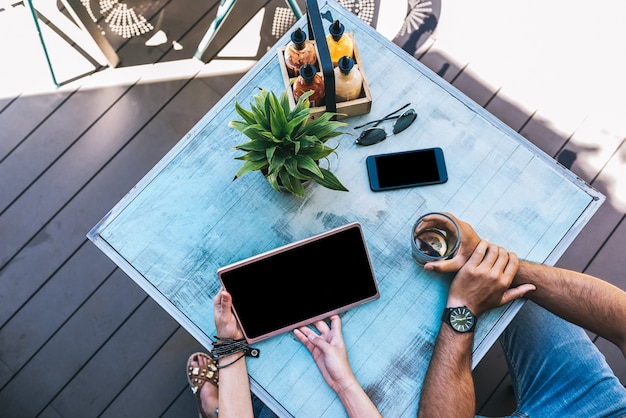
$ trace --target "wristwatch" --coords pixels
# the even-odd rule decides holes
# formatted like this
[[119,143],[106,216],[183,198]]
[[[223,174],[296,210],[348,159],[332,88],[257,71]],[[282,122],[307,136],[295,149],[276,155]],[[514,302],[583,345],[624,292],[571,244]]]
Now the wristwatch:
[[476,323],[476,316],[465,306],[460,307],[445,308],[442,316],[442,320],[451,326],[456,332],[463,333],[471,332],[474,330]]

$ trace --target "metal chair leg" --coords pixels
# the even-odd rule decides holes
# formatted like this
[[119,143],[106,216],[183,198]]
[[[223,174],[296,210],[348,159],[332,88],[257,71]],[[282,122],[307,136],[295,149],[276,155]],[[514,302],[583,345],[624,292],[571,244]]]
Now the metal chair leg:
[[[60,0],[70,16],[70,19],[61,14],[54,4],[50,4],[49,0],[38,2],[36,7],[33,3],[33,0],[27,0],[25,3],[29,8],[34,21],[35,25],[54,84],[59,88],[60,84],[56,77],[39,23],[39,16],[49,19],[52,23],[52,16],[59,16],[66,20],[63,25],[71,25],[74,31],[80,31],[84,37],[84,40],[93,45],[94,48],[98,48],[97,56],[93,55],[96,50],[87,51],[84,44],[76,40],[77,44],[83,49],[89,58],[101,65],[108,65],[113,68],[119,64],[120,60],[115,50],[98,27],[92,20],[82,3],[78,0]],[[59,26],[59,30],[67,36],[71,38],[72,32],[64,32],[63,28]],[[101,53],[102,58],[98,57]]]
[[218,7],[217,14],[201,41],[194,55],[195,58],[201,60],[204,53],[220,28],[224,20],[230,12],[236,1],[237,0],[221,0],[220,4]]
[[35,25],[43,50],[47,63],[53,82],[57,88],[60,85],[57,80],[51,63],[47,49],[41,30],[38,20],[38,16],[36,11],[32,3],[32,0],[27,0],[27,3],[32,15]]
[[299,20],[302,16],[302,12],[299,7],[295,0],[286,0],[287,3],[291,9],[294,14],[296,18],[296,20]]
[[[232,9],[236,1],[237,0],[221,0],[216,16],[199,44],[194,56],[195,59],[203,60],[203,56],[211,42],[214,38],[224,21]],[[296,17],[296,19],[300,19],[302,17],[302,13],[295,0],[286,0],[287,3]]]

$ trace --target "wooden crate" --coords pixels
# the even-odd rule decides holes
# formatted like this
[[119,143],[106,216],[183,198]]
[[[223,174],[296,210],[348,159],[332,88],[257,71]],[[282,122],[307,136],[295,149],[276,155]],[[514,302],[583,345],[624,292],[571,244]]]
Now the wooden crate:
[[[345,33],[352,38],[354,47],[353,58],[356,64],[363,77],[363,84],[359,98],[350,101],[336,102],[337,119],[341,119],[364,114],[369,113],[371,109],[372,97],[367,81],[363,65],[353,33]],[[288,94],[289,101],[292,109],[296,106],[296,101],[293,94],[292,84],[297,77],[290,77],[284,58],[284,53],[286,45],[277,49],[278,58],[283,78]],[[315,119],[322,115],[326,110],[326,106],[311,107],[311,119]],[[317,71],[324,78],[318,53]],[[325,43],[325,38],[321,38]]]

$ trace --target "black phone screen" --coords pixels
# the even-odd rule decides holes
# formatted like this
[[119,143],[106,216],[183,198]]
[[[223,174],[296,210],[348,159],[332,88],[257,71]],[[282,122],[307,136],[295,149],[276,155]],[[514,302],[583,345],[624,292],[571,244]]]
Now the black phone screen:
[[439,147],[430,149],[418,150],[389,154],[381,154],[368,157],[367,166],[370,178],[370,184],[373,190],[382,190],[398,188],[441,183],[447,181],[447,175],[442,151]]

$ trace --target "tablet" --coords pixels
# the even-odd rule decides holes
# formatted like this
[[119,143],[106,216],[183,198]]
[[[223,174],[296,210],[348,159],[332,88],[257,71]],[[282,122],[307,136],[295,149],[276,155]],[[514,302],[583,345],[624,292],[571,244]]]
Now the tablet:
[[355,222],[218,269],[218,276],[224,287],[232,296],[234,311],[246,339],[251,344],[311,323],[379,298],[379,292],[360,224]]

